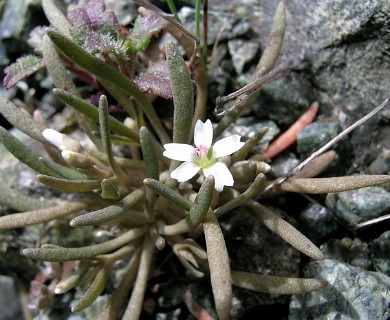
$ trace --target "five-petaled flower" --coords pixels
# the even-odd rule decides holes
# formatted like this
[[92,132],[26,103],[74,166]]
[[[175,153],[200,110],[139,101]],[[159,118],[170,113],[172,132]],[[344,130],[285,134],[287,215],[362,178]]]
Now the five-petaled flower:
[[181,182],[187,181],[197,174],[201,169],[206,178],[211,175],[215,177],[215,189],[220,192],[222,191],[224,186],[233,186],[234,182],[233,177],[226,165],[222,162],[218,162],[218,158],[230,155],[240,149],[245,144],[240,141],[240,136],[236,134],[222,139],[212,145],[213,133],[212,123],[209,119],[204,123],[198,119],[195,127],[194,136],[194,143],[196,147],[187,144],[169,143],[164,145],[165,150],[163,154],[166,157],[174,160],[185,161],[171,173],[171,177]]

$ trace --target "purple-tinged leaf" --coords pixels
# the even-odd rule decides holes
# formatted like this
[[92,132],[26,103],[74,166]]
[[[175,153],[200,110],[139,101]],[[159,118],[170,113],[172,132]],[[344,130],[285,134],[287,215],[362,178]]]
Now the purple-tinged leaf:
[[151,92],[166,99],[172,99],[172,91],[170,78],[169,76],[168,65],[166,60],[160,60],[148,67],[148,69],[139,77],[134,81],[139,88],[143,92]]
[[4,69],[5,76],[3,80],[3,85],[7,90],[14,86],[16,83],[24,78],[29,76],[33,74],[39,70],[44,67],[42,59],[34,55],[28,55],[17,59],[15,63],[12,64]]
[[71,34],[78,40],[82,42],[85,35],[91,32],[97,32],[100,34],[108,34],[115,37],[119,31],[119,24],[113,11],[106,11],[105,5],[103,0],[94,1],[90,0],[83,0],[85,1],[80,1],[78,6],[67,15],[72,25]]
[[144,50],[148,45],[152,36],[158,34],[162,29],[166,27],[169,23],[155,12],[149,10],[145,10],[145,15],[139,15],[136,20],[132,32],[131,39],[133,43],[135,50]]

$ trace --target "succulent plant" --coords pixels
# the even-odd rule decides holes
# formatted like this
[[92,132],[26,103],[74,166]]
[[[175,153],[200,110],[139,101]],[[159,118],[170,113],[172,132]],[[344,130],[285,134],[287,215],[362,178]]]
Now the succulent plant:
[[[24,255],[35,260],[57,262],[76,261],[71,271],[61,276],[54,292],[61,295],[81,284],[88,284],[83,294],[71,308],[74,313],[89,307],[104,290],[116,262],[123,261],[127,264],[126,273],[99,319],[138,319],[141,313],[144,296],[152,270],[156,251],[168,247],[193,277],[210,276],[216,311],[220,319],[229,319],[232,302],[232,285],[256,291],[284,294],[303,293],[322,288],[326,283],[320,279],[285,278],[231,270],[227,248],[218,218],[235,208],[242,207],[253,215],[278,236],[312,259],[323,259],[322,253],[313,243],[295,228],[261,203],[261,196],[287,192],[314,194],[345,191],[389,182],[390,176],[357,176],[326,178],[315,178],[332,160],[334,153],[326,151],[360,122],[338,136],[288,174],[275,180],[268,180],[266,174],[271,166],[267,163],[271,153],[252,155],[251,151],[265,134],[266,128],[242,143],[238,134],[219,140],[221,135],[248,107],[248,102],[264,84],[273,80],[288,70],[288,66],[272,70],[282,43],[285,22],[283,2],[278,6],[269,41],[250,85],[217,101],[218,107],[235,98],[235,105],[223,112],[223,116],[215,126],[206,118],[206,68],[203,60],[197,58],[198,39],[171,18],[144,1],[131,32],[121,27],[113,13],[106,10],[103,1],[82,1],[65,17],[51,0],[43,0],[42,4],[51,26],[44,31],[37,55],[24,56],[7,68],[3,86],[10,88],[20,80],[45,67],[55,86],[53,93],[72,110],[77,127],[88,136],[91,144],[85,145],[67,133],[58,132],[51,127],[50,121],[42,121],[38,111],[31,117],[4,96],[0,95],[0,113],[15,127],[41,143],[47,152],[39,155],[4,128],[0,127],[0,141],[14,156],[37,172],[37,181],[62,192],[79,194],[76,200],[36,200],[0,185],[0,202],[19,212],[0,217],[0,229],[20,228],[35,224],[68,219],[70,228],[93,226],[98,230],[108,224],[115,234],[105,242],[71,248],[48,244],[22,250]],[[142,55],[152,41],[164,29],[179,42],[166,41],[164,58],[158,58],[143,71]],[[174,100],[173,120],[169,123],[162,122],[151,99],[157,96]],[[67,71],[70,71],[100,95],[97,108],[81,91]],[[126,111],[126,118],[122,121],[110,114],[108,101]],[[115,152],[117,144],[126,147],[128,157]],[[189,60],[187,65],[178,48],[178,44],[182,46]],[[386,105],[387,101],[361,121],[366,120]],[[205,248],[197,240],[203,233],[205,240]],[[315,105],[309,117],[314,117],[319,105]],[[130,298],[124,313],[122,307],[131,292]]]

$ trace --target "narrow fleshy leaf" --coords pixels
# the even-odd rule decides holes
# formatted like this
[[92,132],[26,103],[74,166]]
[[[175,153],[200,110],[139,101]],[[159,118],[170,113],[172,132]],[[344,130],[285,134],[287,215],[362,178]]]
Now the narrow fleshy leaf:
[[16,213],[0,217],[0,230],[9,229],[19,228],[31,225],[40,223],[44,223],[60,218],[62,218],[70,214],[81,210],[86,208],[87,204],[83,202],[69,202],[65,204],[60,204],[53,207],[49,207],[36,210],[19,213]]
[[117,186],[116,186],[115,182],[110,179],[103,179],[101,182],[101,197],[104,199],[109,199],[116,200],[120,198],[120,193]]
[[24,211],[35,210],[42,209],[54,204],[53,202],[47,200],[43,201],[29,196],[27,196],[9,188],[9,187],[2,183],[0,185],[0,203],[9,207],[17,211],[23,212]]
[[286,25],[285,6],[282,1],[278,3],[271,27],[270,33],[267,44],[264,50],[261,58],[256,68],[255,78],[259,78],[269,72],[273,67],[279,55],[279,53],[283,43],[284,33]]
[[240,196],[236,190],[233,199],[225,203],[219,207],[214,211],[216,216],[219,217],[225,213],[245,204],[252,199],[261,193],[264,189],[266,185],[266,180],[264,174],[259,174],[245,192],[243,192]]
[[128,78],[113,67],[96,57],[90,54],[84,50],[74,42],[52,29],[48,28],[47,33],[52,40],[64,54],[68,56],[72,60],[88,71],[92,73],[99,78],[109,81],[115,84],[120,88],[129,94],[131,94],[139,104],[145,113],[162,142],[163,144],[171,142],[167,133],[155,111],[151,103],[144,94],[137,89],[129,78]]
[[112,296],[107,305],[104,311],[99,314],[98,320],[113,320],[113,315],[120,314],[123,306],[132,287],[137,275],[137,271],[139,267],[140,257],[139,252],[136,252],[132,257],[125,271],[125,274],[118,288],[113,292]]
[[328,151],[314,159],[309,163],[300,171],[292,177],[293,179],[300,178],[310,178],[315,177],[317,176],[327,168],[335,158],[336,156],[336,152],[332,150]]
[[301,294],[318,290],[324,287],[328,284],[327,281],[320,279],[312,279],[283,277],[263,275],[246,272],[232,271],[231,273],[233,285],[250,290],[273,294]]
[[63,34],[69,38],[71,38],[70,30],[71,26],[70,22],[68,20],[65,16],[59,9],[52,0],[42,0],[42,7],[47,18],[51,24],[53,26],[59,31]]
[[115,174],[121,176],[123,175],[123,172],[116,162],[113,155],[112,148],[110,128],[109,120],[108,105],[107,96],[102,95],[99,100],[99,117],[100,133],[102,141],[103,149],[107,156],[108,161]]
[[172,99],[172,90],[167,61],[165,60],[159,60],[148,67],[146,71],[137,78],[134,82],[142,92],[148,93],[151,92],[156,95],[160,96],[166,99]]
[[290,224],[274,213],[270,210],[256,202],[250,201],[243,206],[251,213],[255,215],[266,227],[275,233],[298,250],[310,257],[317,260],[321,260],[324,258],[323,254],[318,247],[317,247],[305,236],[294,227]]
[[144,194],[144,189],[142,188],[136,190],[129,194],[116,204],[105,208],[87,213],[74,218],[70,222],[71,227],[95,225],[103,223],[111,220],[116,218],[125,213],[138,202],[143,198]]
[[144,184],[148,187],[153,189],[154,190],[159,194],[169,200],[188,211],[191,209],[192,203],[191,201],[186,198],[182,196],[177,192],[176,192],[157,180],[149,178],[145,178],[147,179],[144,179]]
[[255,162],[253,161],[239,161],[229,168],[230,171],[236,184],[241,184],[241,185],[250,183],[253,181],[257,174],[257,166]]
[[[159,179],[159,165],[158,160],[155,149],[154,143],[151,135],[146,127],[141,127],[140,132],[139,130],[140,141],[143,158],[145,162],[146,172],[147,177],[157,180]],[[147,215],[147,219],[152,222],[153,209],[157,196],[156,192],[150,188],[146,188],[145,193],[145,208]]]
[[229,258],[223,234],[217,219],[212,211],[209,212],[203,224],[204,233],[206,242],[207,253],[210,271],[212,289],[217,313],[220,320],[228,320],[230,316],[230,311],[232,307],[232,300],[233,296],[232,291],[231,274]]
[[23,250],[23,254],[28,257],[36,260],[45,261],[61,262],[66,261],[91,259],[97,256],[111,252],[123,246],[140,237],[144,232],[144,228],[134,228],[121,235],[116,238],[103,243],[94,245],[77,248],[64,248],[60,247],[48,248],[29,248]]
[[[46,34],[43,38],[42,52],[46,68],[53,80],[55,87],[59,88],[66,91],[70,94],[80,97],[80,94],[76,86],[73,81],[69,75],[67,70],[60,57],[57,49],[49,37]],[[97,125],[88,117],[77,110],[75,110],[75,114],[77,121],[80,126],[87,134],[95,144],[98,147],[100,147],[100,142],[93,134],[94,131],[97,131]]]
[[0,112],[7,120],[9,122],[16,128],[23,132],[34,139],[44,144],[49,144],[42,135],[42,131],[38,124],[33,120],[31,116],[27,114],[1,94],[0,95]]
[[[81,112],[93,120],[97,123],[99,122],[99,112],[97,108],[93,105],[63,90],[59,89],[54,89],[53,93],[62,100],[73,108]],[[114,131],[127,137],[135,141],[139,141],[137,133],[126,126],[123,123],[111,116],[109,116],[109,122],[110,128]]]
[[71,307],[72,312],[79,312],[85,309],[90,306],[103,291],[105,287],[107,281],[110,274],[110,269],[106,266],[99,270],[97,274],[91,284],[87,290],[72,308]]
[[17,59],[16,61],[4,69],[5,76],[3,80],[3,85],[7,90],[13,87],[17,83],[21,80],[33,74],[43,68],[44,66],[42,59],[34,55],[27,55]]
[[137,276],[131,296],[127,307],[124,315],[122,319],[125,320],[138,320],[141,313],[142,308],[144,301],[144,297],[146,289],[148,279],[150,274],[152,264],[154,249],[155,251],[154,242],[146,235],[144,239],[143,246]]
[[145,164],[147,177],[157,180],[159,179],[159,165],[155,147],[153,139],[150,133],[146,127],[141,127],[139,134],[140,138],[141,145],[143,157]]
[[95,190],[101,188],[101,180],[71,180],[60,178],[58,178],[46,175],[37,175],[37,180],[42,183],[52,188],[68,192],[86,192]]
[[326,178],[302,178],[290,179],[277,186],[276,190],[287,192],[293,192],[313,194],[333,193],[347,191],[372,186],[379,185],[385,183],[390,182],[390,176],[384,175],[358,175],[354,176],[350,176]]
[[81,277],[81,272],[72,271],[64,275],[59,283],[55,286],[54,293],[57,294],[61,294],[65,293],[74,288],[80,283]]
[[40,158],[40,161],[46,166],[50,169],[57,173],[60,176],[67,179],[72,180],[83,180],[87,178],[87,176],[76,170],[72,168],[66,167],[53,161],[44,158]]
[[195,256],[202,260],[207,260],[207,254],[203,247],[202,247],[192,239],[189,238],[184,240],[173,245],[173,250],[176,255],[186,269],[190,272],[196,277],[203,277],[204,273],[198,270],[199,266]]
[[169,225],[159,225],[158,230],[160,234],[165,235],[175,235],[184,233],[189,232],[193,230],[202,223],[210,207],[213,196],[215,184],[215,180],[213,176],[208,176],[204,181],[193,203],[189,212],[184,219],[175,224]]
[[11,153],[18,159],[37,172],[43,174],[47,175],[58,176],[55,172],[47,167],[39,160],[40,156],[33,151],[11,134],[7,130],[0,126],[0,140],[10,153]]
[[194,97],[192,81],[183,58],[175,44],[170,41],[165,42],[166,54],[171,82],[172,82],[172,90],[174,105],[173,134],[173,143],[189,143],[194,107]]

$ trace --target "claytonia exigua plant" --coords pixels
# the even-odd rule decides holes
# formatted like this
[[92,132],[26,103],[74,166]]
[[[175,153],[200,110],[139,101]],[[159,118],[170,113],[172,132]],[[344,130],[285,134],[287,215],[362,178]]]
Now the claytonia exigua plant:
[[[320,279],[287,278],[233,270],[218,218],[240,206],[266,227],[301,252],[314,259],[323,259],[323,254],[315,245],[295,228],[255,199],[267,192],[272,195],[282,192],[318,193],[339,192],[389,182],[389,176],[359,176],[312,179],[332,160],[321,159],[322,151],[316,154],[317,159],[311,163],[310,176],[288,179],[301,169],[270,182],[264,174],[270,168],[261,154],[251,154],[267,130],[261,130],[242,143],[238,134],[211,143],[244,112],[251,94],[267,81],[277,58],[284,31],[284,4],[278,6],[271,32],[273,38],[264,51],[251,89],[226,96],[222,101],[238,97],[234,106],[213,129],[211,121],[202,122],[206,117],[207,88],[205,78],[207,74],[202,60],[196,60],[198,39],[163,13],[142,1],[153,12],[142,8],[131,32],[123,32],[112,13],[106,13],[103,1],[80,1],[79,7],[67,19],[51,0],[41,0],[51,25],[42,40],[42,58],[31,59],[18,62],[6,71],[5,87],[10,88],[21,79],[45,66],[55,85],[53,94],[73,110],[75,122],[71,127],[56,131],[49,118],[37,125],[40,117],[32,118],[0,93],[0,112],[14,126],[42,144],[48,152],[41,156],[0,126],[0,141],[13,155],[38,173],[37,180],[48,187],[78,195],[67,200],[39,200],[29,197],[0,184],[0,202],[17,212],[0,217],[0,230],[20,228],[39,223],[50,243],[50,232],[59,225],[56,219],[66,219],[71,227],[89,227],[97,232],[112,230],[107,239],[68,248],[61,242],[22,250],[25,256],[35,260],[61,263],[69,261],[79,261],[72,268],[55,276],[56,294],[68,292],[80,284],[80,293],[72,307],[72,312],[79,312],[89,307],[109,287],[115,287],[109,303],[99,315],[99,320],[116,319],[135,320],[140,317],[148,282],[154,275],[155,251],[170,246],[174,254],[167,253],[166,259],[176,256],[192,277],[210,277],[218,319],[228,320],[232,306],[232,285],[255,291],[276,294],[304,293],[322,288],[326,283]],[[174,42],[165,42],[166,59],[156,62],[151,60],[149,70],[140,76],[138,63],[149,57],[145,51],[142,59],[136,59],[138,53],[146,48],[154,36],[164,29],[171,33],[183,47],[190,62],[186,64]],[[161,105],[153,105],[144,92],[174,99],[174,117],[162,122],[155,111]],[[68,70],[89,84],[93,94],[84,100]],[[77,126],[93,142],[88,145],[72,139],[65,133]],[[127,121],[123,122],[109,114],[107,94],[112,104],[126,111]],[[174,180],[185,182],[200,172],[206,177],[192,182],[190,188],[180,188]],[[116,282],[121,284],[107,286],[118,265],[124,265]],[[197,83],[196,101],[189,67]],[[92,17],[99,17],[99,29],[93,28]],[[197,242],[197,237],[204,233],[205,247]],[[96,95],[100,95],[98,107],[90,103]],[[131,291],[131,296],[123,315],[122,306]],[[121,144],[127,152],[121,153],[112,144]],[[194,128],[194,146],[186,144],[190,139]],[[83,46],[84,34],[92,39]],[[113,39],[108,49],[104,39]],[[42,124],[52,128],[42,130]],[[167,133],[172,126],[174,134]],[[177,161],[184,161],[179,167]],[[214,190],[221,192],[221,198]],[[167,179],[169,171],[172,179]]]
[[236,134],[222,139],[212,145],[213,137],[213,129],[211,121],[207,120],[204,124],[200,119],[196,123],[194,133],[194,143],[196,147],[186,144],[170,143],[164,145],[165,150],[163,154],[166,157],[174,160],[185,161],[177,168],[171,172],[171,177],[181,182],[187,181],[193,177],[201,170],[206,178],[212,175],[215,179],[215,189],[220,192],[223,190],[224,186],[233,186],[234,182],[233,177],[228,168],[223,162],[219,162],[218,159],[232,154],[239,150],[245,143],[240,141],[240,136]]

